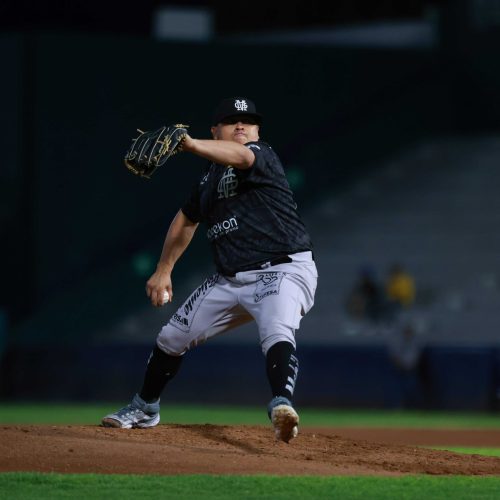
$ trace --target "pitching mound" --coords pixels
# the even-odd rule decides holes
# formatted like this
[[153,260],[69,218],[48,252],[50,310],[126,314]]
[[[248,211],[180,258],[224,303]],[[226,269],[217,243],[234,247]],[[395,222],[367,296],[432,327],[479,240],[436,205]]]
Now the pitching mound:
[[[500,475],[500,458],[460,454],[426,449],[399,443],[404,442],[402,431],[397,429],[392,437],[390,431],[342,429],[301,429],[299,436],[289,444],[276,441],[269,426],[162,425],[149,430],[127,430],[103,428],[95,426],[64,426],[2,425],[0,429],[0,471],[32,471],[74,473],[192,474],[197,473],[222,474],[250,474],[261,473],[287,475],[305,474],[316,475],[360,474],[381,475],[416,474],[421,473],[439,475],[447,474]],[[436,431],[420,431],[410,430],[406,442],[418,442],[422,444],[442,444]],[[455,435],[447,438],[454,439],[455,445],[471,442],[464,432],[455,431]],[[487,431],[489,446],[500,439],[499,431]],[[423,434],[415,441],[417,432]],[[354,439],[353,433],[363,436]]]

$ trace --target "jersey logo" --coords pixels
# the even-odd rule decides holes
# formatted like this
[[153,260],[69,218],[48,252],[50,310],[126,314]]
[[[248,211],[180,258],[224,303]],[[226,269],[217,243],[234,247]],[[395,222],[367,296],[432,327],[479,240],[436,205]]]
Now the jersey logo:
[[285,273],[281,272],[267,272],[258,275],[258,279],[256,284],[256,288],[254,294],[254,299],[255,303],[259,302],[267,296],[276,295],[280,294],[280,286],[283,279]]
[[246,100],[236,100],[234,105],[237,110],[240,111],[246,111],[248,108],[248,104],[247,106]]
[[233,167],[228,167],[225,171],[218,184],[217,190],[219,194],[218,199],[233,197],[237,194],[236,190],[238,186],[238,180]]

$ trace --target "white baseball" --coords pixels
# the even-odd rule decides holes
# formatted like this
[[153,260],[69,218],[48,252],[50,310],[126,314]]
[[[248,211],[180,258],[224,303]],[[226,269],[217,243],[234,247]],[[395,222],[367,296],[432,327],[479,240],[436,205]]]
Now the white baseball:
[[167,303],[169,299],[169,295],[168,291],[165,290],[163,294],[162,306],[163,305]]

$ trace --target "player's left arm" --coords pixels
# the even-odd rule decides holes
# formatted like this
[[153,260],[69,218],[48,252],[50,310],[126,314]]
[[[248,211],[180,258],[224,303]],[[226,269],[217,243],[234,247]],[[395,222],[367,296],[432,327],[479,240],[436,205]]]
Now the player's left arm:
[[224,140],[195,139],[187,135],[183,143],[183,151],[187,151],[221,165],[230,166],[239,169],[246,169],[251,168],[255,160],[255,155],[250,149],[240,143]]

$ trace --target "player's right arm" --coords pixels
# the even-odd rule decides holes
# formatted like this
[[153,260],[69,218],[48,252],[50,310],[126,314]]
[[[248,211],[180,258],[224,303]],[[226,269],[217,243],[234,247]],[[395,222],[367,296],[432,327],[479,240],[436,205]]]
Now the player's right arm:
[[183,151],[190,152],[217,164],[228,166],[244,170],[250,168],[253,164],[255,160],[255,156],[253,152],[242,144],[233,141],[227,140],[195,139],[187,136],[183,143]]
[[188,246],[198,226],[198,223],[192,222],[180,209],[171,223],[164,242],[162,251],[155,273],[151,276],[146,285],[146,292],[151,301],[154,306],[161,306],[163,303],[163,295],[165,290],[169,293],[169,301],[172,301],[173,295],[171,277],[171,273],[175,264]]

